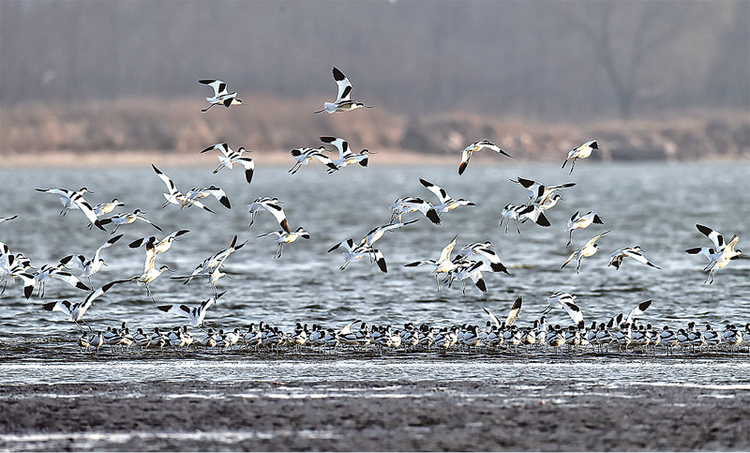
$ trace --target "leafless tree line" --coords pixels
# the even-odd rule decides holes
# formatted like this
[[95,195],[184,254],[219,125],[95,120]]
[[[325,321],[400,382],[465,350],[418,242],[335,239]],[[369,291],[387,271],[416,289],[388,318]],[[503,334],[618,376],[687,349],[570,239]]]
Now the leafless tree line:
[[324,1],[246,1],[148,0],[99,2],[82,0],[3,0],[0,4],[0,103],[6,107],[21,103],[141,97],[163,99],[210,95],[196,81],[201,78],[222,78],[235,90],[293,98],[316,97],[321,102],[336,94],[330,71],[335,64],[354,82],[354,96],[393,111],[411,114],[459,110],[524,116],[542,119],[583,119],[617,115],[624,117],[694,107],[750,109],[750,3],[746,0],[682,0],[460,1],[423,2],[411,0],[354,2]]

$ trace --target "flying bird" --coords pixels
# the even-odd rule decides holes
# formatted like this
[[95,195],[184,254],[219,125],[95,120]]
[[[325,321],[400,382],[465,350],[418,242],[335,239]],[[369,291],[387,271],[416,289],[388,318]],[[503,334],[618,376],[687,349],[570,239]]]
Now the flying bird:
[[598,251],[599,245],[595,243],[598,239],[610,232],[610,229],[590,239],[584,246],[579,249],[574,251],[560,268],[562,269],[570,262],[575,259],[577,261],[576,274],[580,273],[581,262],[583,258],[592,256]]
[[295,164],[288,172],[294,175],[303,165],[307,165],[311,160],[315,159],[327,166],[330,173],[339,169],[332,159],[323,153],[326,149],[322,146],[315,148],[304,147],[292,149],[290,153],[295,160]]
[[703,271],[709,274],[704,284],[713,284],[715,271],[724,268],[733,260],[738,258],[742,255],[742,251],[735,248],[740,238],[736,234],[732,236],[729,242],[725,242],[724,236],[717,231],[709,227],[700,224],[696,224],[696,228],[713,242],[715,248],[705,247],[699,247],[687,249],[684,251],[689,254],[702,254],[708,258],[709,262],[704,268]]
[[230,93],[228,90],[228,84],[220,80],[202,79],[199,83],[210,86],[214,89],[214,97],[206,97],[206,100],[210,105],[206,108],[200,111],[205,112],[215,105],[224,105],[227,109],[232,105],[245,105],[241,100],[237,98],[237,93],[235,92]]
[[353,110],[359,108],[372,108],[359,101],[351,99],[352,85],[348,79],[340,70],[335,67],[332,70],[333,77],[337,85],[337,99],[333,102],[325,102],[323,110],[315,111],[314,114],[318,114],[324,112],[324,111],[330,114],[337,112],[341,112]]
[[586,228],[592,224],[604,224],[604,223],[595,211],[590,211],[584,215],[580,215],[580,211],[576,211],[567,222],[567,227],[565,231],[569,232],[569,240],[565,247],[569,247],[572,242],[572,237],[573,231]]
[[608,266],[613,266],[617,269],[619,269],[625,257],[629,257],[641,263],[657,269],[661,269],[660,267],[651,263],[643,254],[644,251],[637,245],[633,247],[627,247],[621,248],[610,254],[610,261]]
[[222,292],[204,301],[198,306],[192,307],[192,308],[184,304],[160,305],[156,308],[163,312],[169,313],[188,318],[190,324],[195,327],[201,326],[209,308],[218,303],[218,299],[226,292]]
[[565,160],[563,163],[561,168],[564,168],[568,161],[572,161],[572,165],[569,174],[572,174],[573,170],[574,170],[577,159],[581,159],[588,158],[592,154],[593,150],[598,149],[598,142],[595,140],[591,140],[569,151]]
[[485,139],[478,141],[472,143],[462,150],[461,155],[461,160],[458,169],[458,174],[462,175],[466,169],[473,153],[479,151],[484,148],[487,148],[498,153],[510,158],[512,158],[512,156],[505,152],[497,145]]
[[201,151],[201,154],[216,150],[220,151],[221,155],[218,156],[220,163],[218,167],[212,173],[216,174],[224,168],[234,169],[233,168],[234,163],[241,165],[245,168],[245,177],[248,184],[251,183],[255,167],[253,159],[249,156],[245,155],[246,152],[249,153],[244,147],[241,147],[236,151],[229,147],[227,143],[226,142],[210,146]]
[[258,212],[265,210],[271,213],[279,224],[282,229],[287,233],[291,233],[285,213],[283,209],[280,205],[281,203],[277,198],[265,197],[259,197],[248,205],[248,212],[251,216],[251,220],[248,226],[252,226],[253,223]]

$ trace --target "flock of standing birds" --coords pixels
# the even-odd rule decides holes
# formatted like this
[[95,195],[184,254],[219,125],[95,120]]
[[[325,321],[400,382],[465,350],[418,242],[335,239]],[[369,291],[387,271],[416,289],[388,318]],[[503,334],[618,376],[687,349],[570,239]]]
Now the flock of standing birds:
[[[80,328],[79,346],[98,351],[100,347],[183,348],[195,343],[187,323],[204,331],[195,344],[221,349],[244,343],[247,347],[281,349],[308,347],[332,350],[340,345],[360,349],[367,347],[421,349],[463,347],[496,350],[502,345],[517,352],[519,346],[577,350],[588,346],[602,350],[614,344],[622,350],[664,347],[669,354],[677,346],[694,351],[716,346],[736,351],[743,342],[750,343],[750,323],[742,330],[729,323],[719,333],[708,325],[702,331],[692,322],[676,331],[666,326],[660,330],[641,324],[638,318],[652,303],[648,299],[627,312],[612,317],[609,321],[586,326],[574,295],[558,291],[547,298],[548,307],[533,325],[521,328],[515,324],[523,302],[518,297],[503,321],[485,307],[489,319],[483,329],[476,325],[436,327],[406,323],[403,329],[370,325],[356,319],[339,329],[296,323],[294,331],[286,332],[262,322],[250,324],[247,330],[202,329],[207,312],[223,295],[215,285],[226,274],[221,270],[228,257],[245,245],[235,236],[229,246],[204,259],[189,275],[171,277],[187,283],[195,279],[206,279],[214,295],[196,307],[183,304],[158,305],[156,309],[188,320],[170,331],[145,332],[141,327],[132,333],[124,321],[121,328],[108,327],[106,331],[94,331],[83,318],[95,301],[114,286],[135,281],[155,301],[150,284],[171,268],[155,263],[158,255],[164,253],[189,230],[176,230],[160,240],[153,236],[140,238],[127,244],[131,249],[145,249],[145,262],[142,274],[109,282],[95,289],[91,278],[105,264],[101,254],[124,236],[116,233],[121,226],[140,221],[162,231],[138,209],[128,213],[111,214],[125,204],[116,198],[93,206],[85,200],[87,187],[76,190],[64,188],[37,188],[41,192],[59,196],[63,206],[61,216],[70,211],[81,211],[89,221],[88,227],[105,231],[111,226],[110,236],[89,259],[79,253],[63,257],[57,264],[32,267],[30,259],[0,242],[0,279],[4,293],[9,282],[19,279],[23,284],[23,296],[30,299],[36,287],[39,297],[44,297],[44,283],[59,279],[88,293],[80,303],[62,299],[41,305],[46,310],[61,313]],[[437,197],[439,204],[416,197],[400,197],[390,207],[392,214],[390,221],[369,231],[359,242],[350,237],[332,246],[327,252],[341,251],[344,261],[339,270],[365,259],[387,273],[386,257],[374,244],[387,232],[400,229],[420,219],[401,220],[404,215],[420,211],[432,224],[441,225],[441,215],[458,207],[476,205],[470,200],[452,198],[443,188],[420,177],[420,183]],[[427,266],[435,277],[439,292],[441,283],[450,287],[458,281],[465,294],[467,279],[482,292],[488,291],[483,273],[509,273],[490,242],[467,244],[453,256],[458,234],[440,252],[439,258],[408,262],[405,267]],[[500,224],[507,233],[512,223],[520,235],[522,224],[529,222],[545,228],[551,225],[545,213],[561,199],[560,191],[576,186],[574,182],[551,186],[520,177],[510,180],[528,191],[528,200],[519,204],[508,203],[502,210]],[[364,149],[356,154],[345,139],[325,136],[317,148],[304,147],[290,150],[295,162],[289,173],[293,174],[316,159],[332,174],[353,163],[367,168],[371,151]],[[184,208],[194,207],[214,213],[205,200],[213,196],[226,209],[233,207],[225,191],[214,185],[180,191],[174,181],[152,163],[153,170],[166,186],[164,208],[171,204]],[[736,234],[728,241],[714,229],[698,224],[696,229],[710,240],[713,246],[689,248],[687,254],[703,255],[709,260],[703,271],[709,274],[704,284],[713,284],[715,273],[743,254],[736,246],[739,240]],[[251,226],[259,212],[270,212],[281,228],[257,237],[276,236],[274,260],[281,258],[283,246],[311,236],[303,227],[291,230],[280,199],[262,196],[248,205]],[[251,183],[256,164],[243,146],[235,151],[225,142],[206,147],[201,153],[218,151],[219,164],[213,173],[241,165],[247,184]],[[344,112],[371,107],[351,98],[352,86],[347,77],[334,66],[333,76],[338,88],[335,102],[324,102],[324,108],[314,114]],[[215,91],[203,113],[216,106],[245,105],[222,80],[198,80]],[[609,266],[619,269],[626,257],[656,270],[661,268],[646,258],[639,245],[622,247],[610,254]],[[604,223],[596,211],[574,213],[567,222],[568,248],[573,240],[573,232]],[[597,241],[611,231],[607,230],[592,237],[581,247],[572,251],[560,269],[575,261],[578,274],[584,259],[595,255],[600,247]],[[479,140],[463,148],[457,174],[464,175],[473,153],[486,149],[513,158],[490,140]],[[570,163],[570,176],[578,160],[588,158],[600,145],[593,139],[569,151],[561,167]],[[572,320],[570,326],[548,325],[545,314],[554,309],[564,310]],[[338,158],[330,158],[327,144],[338,150]],[[0,223],[14,220],[19,216],[0,217]]]

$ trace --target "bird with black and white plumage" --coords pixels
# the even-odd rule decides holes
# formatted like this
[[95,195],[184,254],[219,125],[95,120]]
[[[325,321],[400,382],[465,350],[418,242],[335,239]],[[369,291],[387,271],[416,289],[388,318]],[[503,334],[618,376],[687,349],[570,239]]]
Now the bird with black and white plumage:
[[31,261],[21,253],[12,254],[10,248],[4,243],[0,242],[0,282],[4,283],[0,294],[4,293],[8,285],[7,278],[13,281],[17,278],[23,282],[23,294],[26,299],[30,299],[36,284],[36,280],[30,271],[31,269]]
[[713,242],[715,248],[707,247],[699,247],[687,249],[684,251],[689,254],[702,254],[708,258],[709,262],[704,268],[703,271],[709,274],[704,284],[713,284],[715,271],[724,268],[733,260],[737,259],[742,255],[742,251],[735,248],[740,238],[736,234],[732,236],[729,242],[726,242],[723,235],[717,231],[709,227],[700,224],[696,224],[696,228]]
[[[534,180],[518,177],[515,179],[510,179],[510,181],[518,184],[525,188],[529,191],[529,203],[533,203],[542,205],[549,204],[552,198],[559,190],[573,187],[577,184],[574,182],[556,185],[546,185]],[[559,198],[554,201],[555,204]]]
[[97,249],[93,257],[89,260],[86,259],[84,255],[79,254],[73,255],[69,255],[61,259],[60,262],[63,266],[68,267],[75,265],[81,269],[80,277],[88,279],[90,285],[91,283],[91,276],[98,272],[105,263],[105,262],[100,255],[103,250],[110,247],[116,243],[119,239],[123,237],[123,233],[109,238],[104,244]]
[[342,112],[349,111],[360,108],[365,108],[369,109],[372,108],[359,101],[351,99],[352,84],[346,76],[337,68],[333,66],[332,73],[333,77],[337,85],[337,99],[333,102],[324,102],[324,108],[313,113],[316,114],[324,112],[331,114],[337,112]]
[[460,262],[466,260],[473,260],[477,257],[484,264],[484,268],[481,270],[492,272],[502,272],[508,275],[510,275],[506,267],[501,261],[490,241],[480,243],[471,243],[466,245],[459,250],[454,258],[454,262]]
[[45,283],[54,279],[63,281],[76,288],[87,291],[91,291],[91,289],[71,273],[66,271],[64,266],[61,262],[55,265],[46,264],[42,266],[33,274],[38,284],[38,293],[39,297],[44,298],[44,293]]
[[342,272],[351,262],[356,262],[366,257],[369,258],[371,263],[375,262],[383,273],[387,273],[387,265],[383,254],[379,250],[367,245],[366,241],[356,246],[352,238],[349,238],[336,244],[326,251],[329,253],[338,249],[342,249],[342,255],[345,261],[339,268]]
[[505,223],[505,232],[507,233],[511,221],[515,224],[518,234],[521,234],[520,224],[525,222],[526,220],[530,220],[534,223],[545,228],[551,226],[551,223],[544,213],[544,211],[538,204],[515,205],[511,203],[508,203],[501,212],[501,218],[498,224],[502,227]]
[[152,250],[152,253],[157,254],[164,253],[170,249],[175,240],[190,232],[186,229],[181,229],[171,233],[162,239],[158,241],[154,235],[147,238],[142,238],[135,240],[128,244],[128,247],[134,249],[145,245],[147,249]]
[[354,153],[346,140],[341,138],[329,136],[321,136],[319,138],[321,142],[335,146],[339,153],[339,159],[331,159],[337,170],[327,170],[331,173],[348,165],[357,163],[363,167],[367,167],[369,162],[369,155],[375,153],[365,148],[358,153]]
[[217,304],[220,297],[226,293],[222,292],[202,302],[200,305],[191,307],[185,304],[169,304],[157,306],[157,309],[163,312],[172,314],[188,318],[190,325],[197,327],[202,325],[209,308],[215,304]]
[[61,300],[44,304],[43,303],[42,308],[48,311],[59,311],[65,314],[71,322],[73,322],[82,330],[78,322],[83,322],[92,331],[91,327],[82,319],[84,315],[93,304],[96,299],[104,294],[115,285],[129,280],[116,280],[106,284],[90,293],[83,301],[76,303],[72,303],[67,300]]
[[121,225],[131,224],[139,220],[149,224],[159,231],[162,231],[161,227],[155,224],[144,216],[147,213],[139,209],[135,209],[132,213],[118,213],[118,214],[107,218],[101,219],[101,224],[104,225],[113,224],[115,226],[110,234],[114,234]]
[[223,142],[224,143],[215,144],[206,148],[201,151],[201,154],[216,150],[220,151],[222,153],[218,157],[220,163],[212,173],[216,174],[224,168],[233,169],[233,164],[238,164],[244,167],[245,171],[245,177],[248,184],[251,183],[255,168],[254,160],[245,153],[251,152],[242,146],[236,151],[229,147],[227,143]]
[[200,79],[199,83],[213,87],[214,92],[214,96],[210,97],[206,97],[206,101],[211,105],[200,111],[206,112],[215,105],[222,105],[228,108],[233,105],[245,105],[241,100],[237,98],[237,92],[229,92],[227,83],[221,80],[215,79]]
[[405,222],[391,223],[379,226],[372,229],[362,238],[359,244],[355,246],[353,239],[349,238],[335,245],[328,249],[329,253],[339,248],[345,249],[342,253],[345,259],[345,263],[338,269],[343,270],[347,267],[349,263],[357,261],[365,257],[369,257],[371,262],[375,261],[382,272],[387,272],[386,262],[383,254],[379,250],[374,248],[373,244],[383,236],[386,232],[401,228],[407,225],[414,223],[420,219],[413,219]]
[[632,247],[627,247],[621,248],[610,254],[610,261],[608,266],[613,266],[617,269],[619,269],[625,257],[629,257],[643,264],[656,269],[661,269],[660,267],[652,263],[643,255],[644,251],[637,245]]
[[577,325],[583,320],[582,311],[574,301],[578,298],[576,296],[562,291],[558,291],[547,297],[546,301],[548,305],[543,312],[545,314],[554,309],[564,309],[574,322]]
[[230,246],[217,252],[204,260],[197,266],[196,266],[191,275],[187,276],[172,277],[172,279],[184,279],[183,284],[187,284],[193,279],[200,276],[209,276],[209,283],[215,288],[215,280],[219,274],[224,274],[220,271],[221,267],[231,254],[243,247],[247,241],[247,240],[237,245],[237,235],[234,235]]
[[331,158],[323,153],[328,150],[323,146],[317,148],[305,147],[295,148],[290,151],[291,156],[295,159],[295,165],[287,172],[294,174],[304,165],[308,165],[308,163],[314,159],[317,160],[327,167],[329,172],[334,172],[338,170],[337,166]]
[[446,276],[443,281],[449,288],[452,287],[453,282],[457,280],[461,282],[462,288],[462,293],[465,294],[465,280],[471,280],[478,289],[482,292],[487,292],[486,282],[483,276],[482,271],[487,269],[486,263],[480,260],[458,259],[454,258],[455,267],[446,273]]
[[409,213],[418,211],[423,213],[434,225],[441,225],[441,220],[437,211],[431,203],[417,197],[410,197],[406,196],[398,199],[390,206],[392,213],[391,223],[395,223],[397,219],[400,222],[403,215]]
[[455,235],[448,245],[447,245],[442,249],[438,260],[428,259],[427,260],[411,262],[404,265],[404,267],[414,267],[422,265],[427,265],[433,267],[432,273],[435,274],[438,292],[440,291],[440,278],[441,274],[445,274],[456,268],[458,264],[453,262],[450,256],[456,244],[458,235]]
[[251,220],[248,226],[252,226],[253,223],[258,212],[265,210],[271,213],[279,224],[280,227],[287,233],[291,233],[285,213],[281,206],[281,202],[278,198],[272,197],[257,197],[252,203],[248,204],[248,212],[251,216]]
[[580,211],[576,211],[567,222],[566,232],[569,232],[569,240],[566,245],[566,249],[572,242],[572,237],[573,231],[586,228],[593,224],[604,224],[604,223],[595,211],[590,211],[585,214],[581,215]]
[[476,204],[472,201],[461,198],[455,199],[448,194],[445,189],[422,178],[418,180],[425,188],[437,196],[441,204],[439,205],[434,205],[434,209],[439,213],[443,213],[461,206],[475,206]]
[[215,197],[222,205],[228,209],[231,209],[231,203],[225,191],[219,187],[214,185],[207,187],[197,187],[193,188],[185,194],[185,198],[182,201],[181,209],[196,203],[198,199],[205,198],[211,196]]
[[458,174],[462,175],[468,166],[470,160],[474,152],[477,152],[485,148],[489,149],[509,158],[514,158],[504,151],[497,145],[486,139],[476,141],[470,144],[461,151],[461,160],[458,169]]
[[595,243],[599,239],[610,232],[610,230],[608,230],[592,238],[582,247],[572,252],[568,259],[564,262],[560,269],[562,269],[569,263],[573,260],[577,260],[576,273],[580,273],[580,270],[583,257],[584,258],[592,256],[598,251],[599,245]]
[[572,165],[569,174],[572,174],[577,160],[588,158],[592,154],[593,150],[599,149],[597,140],[592,140],[586,142],[579,146],[569,151],[565,160],[563,163],[561,168],[564,168],[568,161],[572,161]]
[[116,198],[115,197],[112,201],[99,203],[93,207],[94,212],[97,217],[100,217],[108,214],[118,207],[125,206],[125,203]]
[[65,215],[68,210],[81,210],[90,222],[89,228],[95,226],[101,230],[105,231],[93,208],[82,196],[86,193],[94,193],[83,187],[77,191],[75,191],[65,188],[46,188],[48,189],[37,188],[36,190],[41,192],[55,194],[60,196],[60,201],[64,207],[60,214]]
[[[185,206],[186,198],[185,194],[178,190],[173,180],[152,164],[152,167],[157,175],[165,184],[169,193],[163,193],[163,195],[166,200],[162,205],[163,208],[170,204],[174,204],[182,207]],[[200,208],[213,214],[215,212],[197,200],[193,200],[188,206],[195,206]]]
[[275,241],[278,246],[274,255],[274,259],[278,259],[281,258],[282,254],[283,245],[295,242],[298,238],[310,239],[310,235],[302,226],[290,233],[282,230],[280,231],[274,231],[258,235],[259,238],[276,234],[277,238]]

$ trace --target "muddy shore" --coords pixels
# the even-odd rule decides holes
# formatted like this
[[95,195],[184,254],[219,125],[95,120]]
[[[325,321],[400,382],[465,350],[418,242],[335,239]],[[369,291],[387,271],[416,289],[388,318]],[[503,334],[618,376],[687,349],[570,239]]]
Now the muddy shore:
[[171,451],[225,450],[284,451],[311,450],[353,451],[538,450],[544,451],[639,450],[750,450],[750,393],[727,386],[632,385],[614,390],[606,385],[597,385],[539,381],[530,377],[519,382],[466,382],[431,380],[412,382],[353,382],[322,375],[320,383],[260,381],[238,383],[154,382],[127,384],[77,384],[0,386],[0,451],[46,450]]

